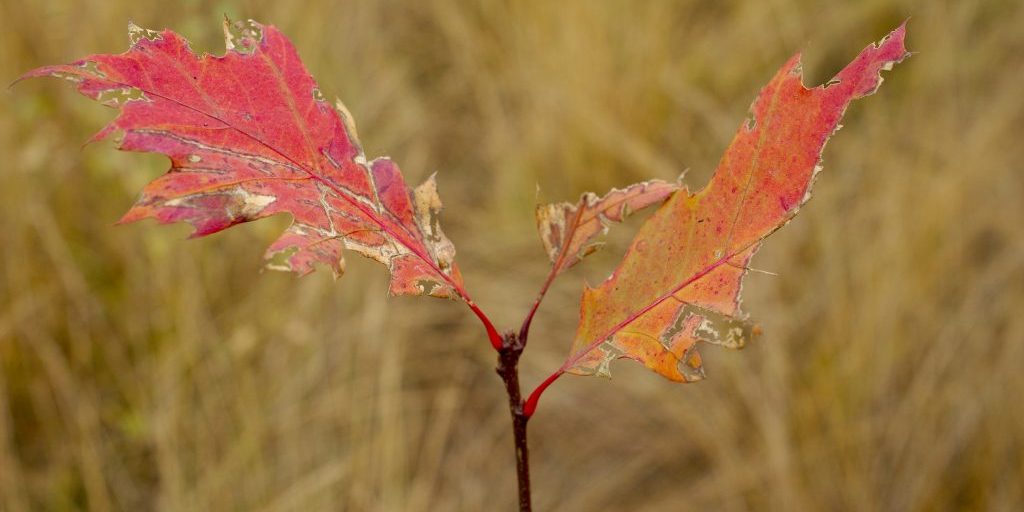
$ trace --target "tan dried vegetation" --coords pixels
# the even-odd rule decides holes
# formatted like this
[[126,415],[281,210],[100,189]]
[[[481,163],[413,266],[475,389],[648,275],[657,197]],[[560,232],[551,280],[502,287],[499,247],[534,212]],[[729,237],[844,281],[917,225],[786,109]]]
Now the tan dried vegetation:
[[[654,178],[673,180],[685,166],[695,188],[705,181],[757,91],[793,51],[804,49],[808,80],[817,83],[910,15],[908,46],[919,54],[889,74],[879,94],[852,107],[843,130],[825,150],[825,171],[809,206],[754,259],[754,266],[779,274],[750,277],[745,300],[766,334],[743,353],[705,350],[708,381],[675,386],[628,362],[616,365],[614,385],[600,379],[565,378],[552,388],[531,425],[536,503],[538,510],[895,510],[1020,510],[1024,505],[1024,146],[1019,140],[1024,129],[1024,4],[1014,1],[714,2],[391,1],[199,2],[6,0],[0,4],[0,76],[8,80],[33,67],[127,47],[126,22],[181,31],[200,49],[221,52],[218,16],[251,17],[277,25],[293,39],[324,90],[342,97],[358,119],[368,155],[392,154],[415,184],[436,169],[446,206],[444,221],[473,295],[507,327],[523,316],[549,264],[534,230],[535,184],[550,201]],[[289,274],[259,273],[262,250],[288,222],[279,218],[184,244],[185,227],[112,226],[144,183],[166,168],[164,158],[79,145],[115,114],[50,81],[34,81],[0,95],[0,220],[0,510],[511,511],[515,485],[506,408],[487,341],[466,309],[435,299],[387,299],[384,271],[355,257],[337,284],[326,271],[297,281]],[[570,346],[581,281],[606,276],[627,241],[621,228],[608,249],[561,280],[540,312],[522,372],[529,386],[557,366]]]

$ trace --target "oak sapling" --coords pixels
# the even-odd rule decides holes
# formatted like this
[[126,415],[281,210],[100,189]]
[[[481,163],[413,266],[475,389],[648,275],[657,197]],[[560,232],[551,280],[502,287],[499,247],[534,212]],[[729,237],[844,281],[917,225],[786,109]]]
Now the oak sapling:
[[[370,258],[389,268],[391,295],[427,295],[462,302],[477,316],[498,359],[497,372],[505,384],[513,425],[521,511],[530,510],[527,426],[544,391],[563,374],[609,375],[612,360],[630,357],[670,380],[689,383],[704,378],[699,342],[740,349],[756,331],[740,308],[740,286],[751,259],[765,238],[791,220],[809,197],[825,145],[851,101],[873,93],[883,81],[880,74],[909,55],[904,46],[905,25],[866,49],[825,85],[809,89],[802,85],[799,54],[790,59],[760,92],[708,184],[695,193],[680,184],[651,180],[599,195],[586,192],[578,202],[538,206],[535,219],[552,268],[519,329],[502,335],[469,295],[455,260],[455,248],[439,226],[441,203],[433,175],[415,189],[407,185],[397,165],[387,158],[368,159],[362,149],[352,116],[340,101],[329,102],[303,65],[292,43],[273,26],[225,20],[226,54],[195,56],[186,40],[170,30],[158,32],[129,25],[131,47],[126,53],[93,55],[71,64],[41,67],[21,77],[55,76],[71,81],[81,93],[121,111],[94,139],[120,133],[118,150],[164,153],[171,161],[170,171],[148,184],[121,222],[153,218],[162,223],[190,222],[194,236],[204,236],[246,222],[285,212],[294,222],[266,251],[267,267],[306,274],[323,264],[340,276],[346,249]],[[527,345],[532,320],[552,281],[595,249],[602,234],[633,211],[651,206],[659,207],[639,229],[617,270],[599,286],[582,290],[580,321],[565,362],[526,396],[519,386],[518,362]]]

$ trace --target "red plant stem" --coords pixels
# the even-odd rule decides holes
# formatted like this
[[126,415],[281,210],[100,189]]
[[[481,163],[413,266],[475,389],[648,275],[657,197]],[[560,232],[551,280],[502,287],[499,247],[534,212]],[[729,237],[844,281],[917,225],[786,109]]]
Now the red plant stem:
[[498,364],[496,370],[505,385],[509,400],[509,408],[513,423],[513,435],[515,448],[519,507],[520,512],[531,512],[532,508],[531,504],[527,432],[527,427],[529,415],[525,414],[520,389],[518,371],[518,362],[521,356],[524,346],[514,332],[509,332],[503,339],[502,347],[499,351]]
[[493,348],[497,351],[501,351],[503,344],[503,338],[497,331],[490,319],[487,316],[466,294],[462,294],[467,305],[480,320],[485,328],[490,342]]
[[555,272],[551,272],[545,282],[543,286],[521,326],[518,337],[524,345],[528,337],[532,320],[540,305],[547,291],[555,276]]
[[527,341],[532,320],[541,303],[547,292],[563,265],[568,253],[568,249],[573,235],[577,229],[583,213],[583,209],[581,206],[574,215],[571,224],[568,237],[564,240],[561,248],[530,310],[524,320],[520,329],[518,338],[520,343],[525,346]]
[[546,389],[564,373],[564,370],[560,368],[548,377],[539,385],[533,390],[523,406],[523,414],[527,417],[531,417],[535,411],[540,397]]

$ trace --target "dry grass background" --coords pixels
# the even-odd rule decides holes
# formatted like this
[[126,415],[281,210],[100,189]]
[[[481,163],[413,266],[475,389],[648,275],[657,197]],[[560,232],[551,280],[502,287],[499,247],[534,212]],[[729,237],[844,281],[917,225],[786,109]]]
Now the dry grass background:
[[[198,2],[4,0],[0,5],[0,78],[8,80],[33,67],[126,48],[126,22],[176,29],[202,50],[221,52],[220,14],[274,23],[293,39],[322,88],[346,99],[371,155],[392,154],[414,183],[438,169],[448,231],[457,245],[470,290],[502,326],[512,326],[525,312],[547,267],[531,223],[536,183],[547,199],[558,200],[654,177],[671,179],[687,166],[691,185],[703,184],[757,91],[792,52],[804,48],[808,83],[822,82],[865,46],[911,15],[908,45],[919,54],[890,72],[879,94],[855,104],[825,154],[825,170],[810,206],[760,252],[754,264],[780,276],[751,275],[744,303],[767,333],[744,353],[705,350],[710,380],[691,386],[674,385],[626,361],[615,366],[615,380],[564,378],[548,392],[531,427],[537,510],[1021,510],[1024,506],[1024,147],[1019,139],[1024,123],[1024,4],[1015,1],[709,2],[396,1]],[[33,81],[1,95],[0,263],[0,510],[351,511],[511,510],[515,500],[512,449],[504,397],[485,338],[465,308],[433,299],[387,299],[383,269],[352,257],[346,278],[258,273],[262,250],[288,222],[277,218],[184,244],[185,227],[111,226],[142,186],[167,166],[160,156],[114,152],[108,144],[78,147],[115,114],[53,81]],[[561,362],[574,326],[580,282],[601,280],[620,256],[630,230],[620,229],[603,256],[561,280],[543,308],[522,367],[529,386]]]

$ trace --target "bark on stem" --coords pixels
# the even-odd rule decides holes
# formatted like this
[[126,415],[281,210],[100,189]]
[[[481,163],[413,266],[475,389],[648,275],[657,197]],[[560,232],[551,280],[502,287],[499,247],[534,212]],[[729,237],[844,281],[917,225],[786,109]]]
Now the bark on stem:
[[505,334],[498,358],[497,372],[504,382],[509,399],[509,409],[512,417],[518,482],[519,512],[531,512],[531,506],[527,433],[527,425],[529,417],[524,414],[518,372],[518,362],[524,347],[519,338],[513,331]]

